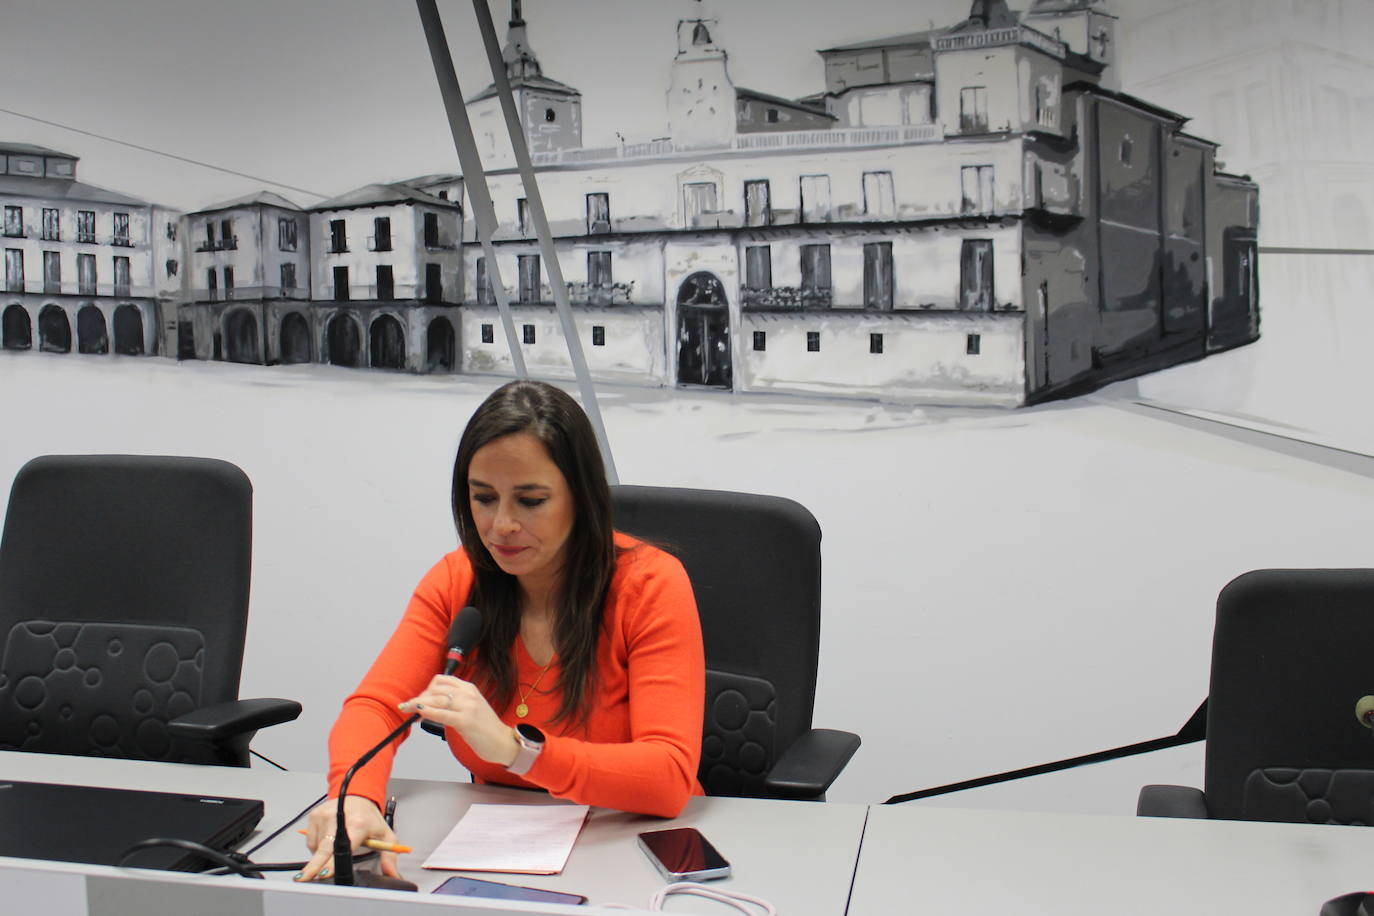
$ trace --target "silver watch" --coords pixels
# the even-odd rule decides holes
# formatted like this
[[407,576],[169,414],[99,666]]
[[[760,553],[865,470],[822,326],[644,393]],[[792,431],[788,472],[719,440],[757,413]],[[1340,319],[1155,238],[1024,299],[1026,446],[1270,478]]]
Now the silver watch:
[[515,726],[515,734],[518,745],[517,755],[513,761],[506,769],[513,774],[523,776],[530,770],[543,748],[545,742],[545,738],[541,730],[530,724],[522,722]]

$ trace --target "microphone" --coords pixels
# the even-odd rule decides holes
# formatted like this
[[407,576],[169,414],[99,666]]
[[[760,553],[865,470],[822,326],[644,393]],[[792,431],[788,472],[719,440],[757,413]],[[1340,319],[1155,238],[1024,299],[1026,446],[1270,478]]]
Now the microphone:
[[[334,885],[341,885],[416,891],[415,883],[374,872],[354,873],[352,845],[346,830],[345,800],[348,788],[355,773],[364,766],[393,741],[410,729],[420,718],[419,713],[412,713],[399,726],[359,758],[344,775],[339,790],[334,843]],[[443,673],[450,676],[477,641],[481,625],[481,612],[476,607],[466,606],[456,614],[450,628],[447,641],[448,647]]]
[[1355,705],[1355,713],[1356,717],[1365,728],[1374,728],[1374,696],[1367,695],[1360,698]]
[[[448,639],[448,649],[443,674],[450,676],[462,661],[465,655],[476,642],[480,633],[482,618],[480,610],[473,606],[466,606],[456,614],[450,629]],[[1373,703],[1374,698],[1367,698]]]

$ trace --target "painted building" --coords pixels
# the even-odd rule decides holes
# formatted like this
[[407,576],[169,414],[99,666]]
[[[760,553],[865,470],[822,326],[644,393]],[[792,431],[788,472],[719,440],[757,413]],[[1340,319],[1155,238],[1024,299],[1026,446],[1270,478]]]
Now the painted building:
[[0,348],[97,355],[149,355],[167,351],[175,332],[174,302],[179,292],[181,267],[178,212],[77,180],[78,157],[43,147],[19,143],[0,143],[0,204],[3,208],[4,277],[0,295]]
[[[1214,143],[1184,133],[1185,118],[1115,90],[1115,20],[1091,0],[1038,0],[1021,16],[1000,0],[978,0],[960,24],[825,50],[826,91],[792,103],[734,86],[713,19],[680,21],[667,101],[670,138],[589,150],[568,134],[561,147],[532,154],[592,374],[600,379],[948,403],[1018,405],[1083,389],[1254,340],[1259,332],[1255,253],[1257,187],[1245,178],[1216,172]],[[526,363],[550,376],[571,371],[515,170],[495,168],[489,174],[498,219],[496,271],[490,271],[474,236],[465,237],[462,366],[466,371],[510,373],[512,364],[488,286],[497,272],[511,296]],[[506,59],[533,60],[517,9]]]
[[187,251],[187,266],[177,352],[179,358],[219,359],[243,363],[267,364],[312,362],[316,354],[307,318],[311,281],[311,240],[309,215],[292,201],[267,191],[227,201],[187,215],[183,227]]
[[449,373],[457,368],[458,338],[458,306],[463,282],[459,249],[462,230],[461,181],[443,175],[420,178],[435,194],[407,183],[371,184],[313,206],[309,216],[314,247],[308,312],[316,361],[347,366]]

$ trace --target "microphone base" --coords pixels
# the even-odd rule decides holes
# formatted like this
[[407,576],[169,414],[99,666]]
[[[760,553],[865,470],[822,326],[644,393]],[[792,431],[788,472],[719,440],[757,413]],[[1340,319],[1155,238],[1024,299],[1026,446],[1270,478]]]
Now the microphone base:
[[368,870],[359,870],[354,873],[354,887],[415,892],[419,889],[416,884],[402,878],[395,878]]

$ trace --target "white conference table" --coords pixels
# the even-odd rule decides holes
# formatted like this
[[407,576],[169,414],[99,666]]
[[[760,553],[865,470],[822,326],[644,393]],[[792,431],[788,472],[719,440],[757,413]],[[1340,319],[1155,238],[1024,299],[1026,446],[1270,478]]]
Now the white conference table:
[[[575,892],[589,897],[590,908],[431,896],[428,892],[455,872],[426,870],[419,865],[473,803],[545,805],[563,803],[540,793],[453,781],[393,780],[390,789],[398,798],[396,829],[401,841],[414,848],[414,854],[402,856],[402,873],[420,887],[420,894],[290,883],[290,873],[269,873],[266,881],[0,858],[0,900],[51,900],[44,875],[96,876],[103,884],[69,893],[86,901],[85,909],[45,907],[45,916],[103,916],[146,907],[148,916],[161,916],[213,885],[214,894],[262,897],[246,905],[223,903],[224,912],[262,914],[378,914],[436,905],[448,906],[447,912],[583,913],[599,911],[601,904],[625,904],[640,910],[665,882],[636,845],[638,831],[693,825],[702,831],[732,863],[733,876],[710,885],[769,899],[788,916],[837,916],[845,911],[867,812],[867,806],[724,798],[693,798],[681,816],[670,820],[593,807],[562,874],[547,876],[464,873],[492,880]],[[298,861],[308,856],[296,820],[324,792],[324,778],[316,774],[0,752],[0,779],[35,781],[257,798],[265,801],[266,813],[257,830],[239,848],[247,852],[280,827],[286,830],[251,856],[256,863]],[[668,912],[732,913],[713,901],[681,897],[669,901]],[[126,902],[110,910],[96,904],[113,896]]]
[[899,912],[954,914],[1054,914],[1058,916],[1160,916],[1164,914],[1244,914],[1250,916],[1316,916],[1325,900],[1353,891],[1374,890],[1374,828],[983,810],[904,805],[871,807],[847,914],[857,916]]
[[[0,858],[0,898],[8,906],[52,916],[157,916],[190,911],[251,916],[404,916],[439,905],[449,914],[536,913],[618,913],[605,903],[641,908],[664,882],[635,844],[637,831],[682,825],[697,826],[732,862],[734,875],[712,885],[770,899],[783,916],[868,916],[898,913],[985,914],[1203,914],[1241,912],[1253,916],[1315,916],[1324,900],[1355,890],[1374,889],[1374,832],[1371,828],[1206,821],[948,808],[926,805],[874,806],[717,798],[696,798],[672,821],[594,808],[562,874],[549,876],[485,875],[489,879],[586,894],[593,905],[584,908],[436,896],[426,893],[451,873],[420,869],[422,861],[472,803],[561,804],[541,794],[453,781],[394,780],[398,834],[416,853],[403,857],[402,872],[421,887],[422,894],[291,883],[289,874],[277,873],[266,881]],[[302,860],[306,853],[296,820],[322,793],[323,778],[317,774],[166,764],[0,752],[0,778],[261,798],[267,814],[241,849],[249,850],[278,827],[286,830],[251,856],[255,862]],[[668,912],[718,914],[733,912],[712,901],[674,897]]]

